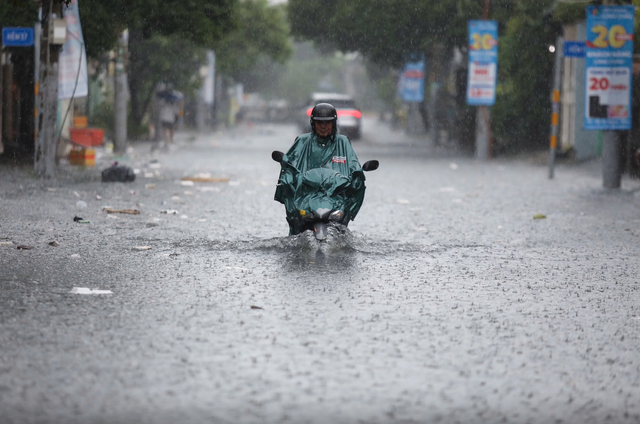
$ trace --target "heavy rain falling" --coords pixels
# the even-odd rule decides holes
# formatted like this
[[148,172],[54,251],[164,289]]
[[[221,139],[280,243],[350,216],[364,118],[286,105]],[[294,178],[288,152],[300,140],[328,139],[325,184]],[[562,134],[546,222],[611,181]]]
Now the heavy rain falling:
[[135,0],[1,0],[0,17],[3,26],[0,101],[0,424],[29,423],[640,423],[640,263],[640,144],[637,101],[640,97],[636,57],[634,1],[429,0],[326,2],[302,0]]

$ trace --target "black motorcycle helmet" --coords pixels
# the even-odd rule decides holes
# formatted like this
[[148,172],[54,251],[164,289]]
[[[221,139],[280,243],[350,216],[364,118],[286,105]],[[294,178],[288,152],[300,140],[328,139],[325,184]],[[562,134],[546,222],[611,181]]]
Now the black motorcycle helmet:
[[312,110],[310,118],[310,123],[313,131],[315,134],[315,121],[332,121],[332,131],[331,135],[332,137],[336,134],[337,130],[337,112],[334,106],[328,103],[318,103]]

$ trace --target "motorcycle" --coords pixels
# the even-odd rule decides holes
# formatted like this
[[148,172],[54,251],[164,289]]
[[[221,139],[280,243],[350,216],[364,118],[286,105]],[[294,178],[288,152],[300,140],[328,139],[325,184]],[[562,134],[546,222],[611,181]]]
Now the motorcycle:
[[[299,176],[301,180],[299,186],[303,189],[293,190],[295,194],[291,200],[292,204],[289,209],[295,211],[288,214],[288,220],[292,229],[292,234],[299,234],[307,230],[312,231],[317,241],[326,241],[331,226],[343,232],[352,218],[349,214],[349,210],[353,210],[353,200],[348,195],[349,185],[353,182],[347,177],[330,168],[319,167],[307,170]],[[375,171],[379,166],[379,162],[375,160],[369,160],[362,165],[362,171]],[[281,163],[285,153],[278,151],[274,151],[271,158],[276,162]],[[361,203],[364,195],[364,191],[358,202]],[[359,209],[359,203],[355,210]]]

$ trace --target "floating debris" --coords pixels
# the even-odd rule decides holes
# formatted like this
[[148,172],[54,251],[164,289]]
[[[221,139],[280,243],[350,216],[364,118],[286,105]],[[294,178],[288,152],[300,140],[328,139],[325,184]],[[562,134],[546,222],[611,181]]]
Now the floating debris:
[[113,294],[113,292],[109,290],[105,290],[91,289],[83,287],[73,287],[73,288],[70,293],[75,294]]
[[112,213],[130,214],[134,215],[138,215],[141,213],[140,210],[134,209],[115,209],[107,207],[104,207],[103,210],[104,211],[111,214]]
[[203,182],[212,182],[221,183],[228,182],[231,180],[228,178],[221,178],[201,177],[182,177],[181,179],[182,181]]

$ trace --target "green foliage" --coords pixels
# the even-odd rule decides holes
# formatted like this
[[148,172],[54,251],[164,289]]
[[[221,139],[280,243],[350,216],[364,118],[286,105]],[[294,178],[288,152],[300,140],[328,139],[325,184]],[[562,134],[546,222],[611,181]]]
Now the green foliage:
[[555,44],[556,32],[554,26],[540,18],[540,9],[537,15],[534,10],[523,8],[520,13],[508,21],[505,33],[500,37],[499,52],[499,84],[496,103],[492,111],[492,123],[496,141],[509,151],[529,150],[546,146],[548,142],[548,131],[550,123],[550,95],[552,88],[553,55],[548,51],[548,46]]
[[127,27],[131,31],[139,31],[145,40],[157,35],[165,36],[176,35],[201,46],[211,46],[237,25],[235,12],[238,0],[135,0],[81,0],[80,7],[82,24],[89,56],[97,57],[102,53],[115,47],[118,33]]
[[16,0],[4,0],[0,2],[0,26],[32,26],[37,21],[38,13],[38,4],[32,1]]
[[115,119],[113,107],[113,103],[110,101],[106,101],[97,105],[89,117],[89,126],[97,128],[101,128],[105,130],[105,137],[109,139],[113,140],[114,134]]
[[269,7],[267,0],[252,0],[240,2],[237,12],[238,18],[238,26],[227,34],[215,47],[218,69],[227,76],[233,77],[236,81],[246,83],[259,77],[255,65],[260,58],[268,57],[276,63],[283,63],[291,56],[293,49],[289,41],[289,30],[284,7]]
[[307,100],[311,92],[318,91],[344,91],[342,73],[345,67],[345,59],[334,54],[322,56],[315,52],[310,44],[297,44],[296,54],[290,61],[280,69],[278,78],[274,79],[274,83],[264,89],[264,93],[267,97],[278,98],[285,98],[291,105],[300,105]]
[[[289,0],[289,11],[292,33],[299,38],[311,40],[320,46],[328,46],[344,51],[359,51],[370,60],[378,63],[399,67],[405,62],[409,55],[426,51],[436,44],[441,44],[446,48],[466,45],[468,19],[481,19],[484,0],[396,0],[392,2],[385,0],[359,0],[353,1],[327,0],[322,2],[303,0]],[[513,9],[513,0],[492,0],[492,18],[497,19]]]
[[586,19],[586,8],[589,3],[572,4],[570,3],[559,3],[555,5],[553,13],[553,17],[556,22],[563,24],[569,24],[577,22]]
[[292,52],[288,37],[289,32],[284,7],[269,7],[267,0],[135,0],[82,0],[81,11],[87,54],[91,57],[97,57],[116,46],[118,33],[125,28],[129,29],[129,84],[131,95],[131,125],[142,128],[145,116],[152,101],[156,85],[161,82],[168,82],[188,96],[197,89],[200,81],[197,75],[204,60],[204,49],[215,49],[218,71],[248,85],[269,84],[268,78],[263,78],[255,64],[272,60],[275,64],[284,62]]
[[[482,19],[485,0],[397,0],[392,2],[383,0],[356,0],[348,2],[333,0],[318,2],[303,0],[289,0],[289,11],[292,33],[299,38],[308,39],[325,48],[335,48],[345,51],[359,51],[369,60],[379,65],[400,69],[413,53],[427,52],[427,64],[437,69],[429,55],[434,46],[442,46],[444,52],[452,51],[454,46],[466,51],[468,20]],[[554,4],[554,0],[492,0],[489,19],[497,20],[499,29],[499,92],[493,112],[493,130],[499,141],[515,149],[545,144],[549,122],[549,98],[552,58],[548,51],[548,44],[554,44],[558,27],[546,15]],[[388,98],[393,84],[379,84],[380,93]],[[468,107],[458,111],[458,116],[468,116]],[[461,120],[458,126],[464,126]]]
[[199,87],[199,79],[194,78],[204,60],[205,50],[177,35],[169,36],[155,36],[147,40],[138,37],[135,33],[130,33],[130,39],[136,41],[130,44],[130,57],[136,60],[131,60],[129,76],[131,99],[131,120],[133,124],[141,125],[149,106],[152,102],[156,87],[160,83],[168,83],[173,85],[174,89],[178,90],[189,96]]

